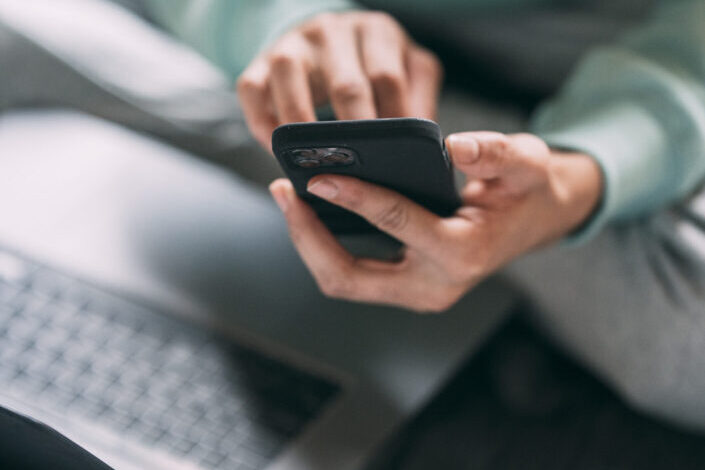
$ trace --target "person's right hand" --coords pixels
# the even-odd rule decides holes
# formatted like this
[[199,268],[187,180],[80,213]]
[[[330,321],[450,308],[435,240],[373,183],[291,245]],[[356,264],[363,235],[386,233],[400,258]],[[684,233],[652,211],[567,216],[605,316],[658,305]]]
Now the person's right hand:
[[290,122],[315,121],[315,107],[330,102],[338,119],[362,119],[411,116],[431,119],[435,117],[438,94],[442,76],[442,69],[439,61],[432,53],[413,43],[400,25],[389,15],[378,12],[349,12],[320,14],[285,34],[268,49],[255,58],[238,79],[237,89],[248,126],[255,137],[265,148],[271,149],[271,134],[276,126]]

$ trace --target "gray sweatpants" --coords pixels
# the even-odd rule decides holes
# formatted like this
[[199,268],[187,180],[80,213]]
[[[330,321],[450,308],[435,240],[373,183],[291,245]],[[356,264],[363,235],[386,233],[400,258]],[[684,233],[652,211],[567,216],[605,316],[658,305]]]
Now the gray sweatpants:
[[609,227],[593,240],[583,246],[570,248],[553,248],[528,256],[512,265],[506,272],[530,297],[536,306],[535,313],[540,324],[563,345],[612,385],[635,406],[673,421],[705,429],[705,190],[701,190],[689,199],[646,218]]

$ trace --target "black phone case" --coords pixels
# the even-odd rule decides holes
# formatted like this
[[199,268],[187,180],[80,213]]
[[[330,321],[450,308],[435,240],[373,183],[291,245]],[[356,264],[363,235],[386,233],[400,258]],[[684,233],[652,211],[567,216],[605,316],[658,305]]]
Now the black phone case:
[[[275,129],[272,138],[273,151],[284,171],[291,180],[298,195],[309,203],[328,227],[336,234],[373,232],[377,230],[360,216],[327,202],[307,192],[306,187],[308,180],[315,175],[324,173],[348,175],[395,190],[441,216],[451,215],[461,204],[455,187],[452,166],[447,156],[441,131],[437,124],[428,120],[412,118],[383,119],[344,121],[328,121],[286,124]],[[341,147],[354,150],[358,156],[358,161],[348,166],[333,166],[313,168],[300,168],[287,158],[290,150],[300,148],[320,148],[324,147]]]

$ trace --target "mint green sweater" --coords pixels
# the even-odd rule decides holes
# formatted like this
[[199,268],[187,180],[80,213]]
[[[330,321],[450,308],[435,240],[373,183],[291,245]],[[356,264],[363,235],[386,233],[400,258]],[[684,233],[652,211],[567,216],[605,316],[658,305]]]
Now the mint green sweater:
[[[600,209],[573,239],[584,240],[589,238],[608,222],[641,216],[685,197],[699,185],[705,176],[705,0],[663,0],[650,19],[610,46],[598,48],[588,53],[560,92],[541,107],[531,121],[531,130],[544,138],[550,145],[585,152],[596,159],[604,172],[605,188]],[[294,25],[317,13],[357,8],[352,2],[345,0],[148,0],[155,16],[168,29],[201,52],[234,78],[260,50]],[[441,6],[468,13],[478,8],[501,8],[505,6],[555,4],[560,0],[440,0],[422,2],[412,1],[420,9],[424,3],[433,6],[429,14]]]

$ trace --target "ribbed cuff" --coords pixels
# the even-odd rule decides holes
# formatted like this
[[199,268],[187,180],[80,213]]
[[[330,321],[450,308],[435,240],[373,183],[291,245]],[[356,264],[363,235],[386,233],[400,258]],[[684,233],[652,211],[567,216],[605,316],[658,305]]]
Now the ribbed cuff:
[[565,237],[565,245],[583,244],[592,238],[609,222],[638,212],[641,208],[649,207],[663,189],[664,180],[668,180],[667,159],[663,158],[666,147],[666,136],[656,117],[635,103],[624,102],[614,104],[575,119],[565,116],[566,112],[558,112],[548,108],[538,114],[532,124],[532,130],[545,141],[550,147],[584,153],[594,158],[601,168],[603,176],[603,192],[600,205],[590,218],[577,230]]

